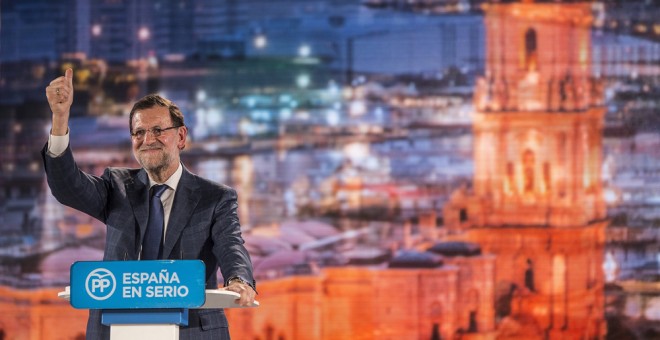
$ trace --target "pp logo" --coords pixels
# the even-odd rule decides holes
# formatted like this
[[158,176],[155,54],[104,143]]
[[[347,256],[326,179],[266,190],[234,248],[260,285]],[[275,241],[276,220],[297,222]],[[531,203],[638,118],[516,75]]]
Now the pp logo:
[[112,296],[116,288],[116,280],[113,274],[108,270],[104,268],[98,268],[89,273],[86,279],[85,283],[85,287],[88,295],[92,298],[96,300],[105,300]]

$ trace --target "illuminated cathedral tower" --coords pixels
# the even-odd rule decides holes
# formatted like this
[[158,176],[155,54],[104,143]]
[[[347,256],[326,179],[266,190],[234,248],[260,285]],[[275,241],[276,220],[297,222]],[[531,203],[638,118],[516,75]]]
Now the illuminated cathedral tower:
[[606,210],[602,195],[601,173],[602,131],[604,109],[601,82],[592,76],[590,28],[594,17],[592,3],[585,1],[521,1],[486,5],[485,22],[487,40],[486,73],[475,89],[474,153],[475,169],[473,188],[457,191],[444,209],[445,226],[456,237],[481,244],[484,252],[496,254],[496,319],[500,339],[599,339],[605,336],[603,278],[602,269]]

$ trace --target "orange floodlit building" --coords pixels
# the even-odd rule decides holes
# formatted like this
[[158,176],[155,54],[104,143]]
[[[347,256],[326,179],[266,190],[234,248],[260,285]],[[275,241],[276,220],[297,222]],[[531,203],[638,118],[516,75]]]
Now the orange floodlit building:
[[604,338],[606,331],[604,316],[604,280],[603,269],[606,217],[601,178],[602,130],[604,110],[601,83],[591,75],[590,50],[591,4],[587,2],[562,4],[525,2],[516,4],[492,5],[486,8],[487,49],[486,74],[480,81],[475,93],[476,112],[474,126],[475,150],[475,172],[472,191],[457,194],[444,208],[445,227],[461,238],[480,244],[485,253],[496,255],[496,300],[499,338],[534,339],[583,339]]
[[85,339],[85,333],[88,311],[75,309],[66,301],[57,297],[57,293],[64,289],[46,288],[35,290],[19,290],[6,287],[0,287],[0,312],[4,316],[0,324],[0,339],[25,340],[40,340],[45,339],[60,340],[80,340]]
[[305,276],[294,276],[264,282],[259,289],[260,308],[228,311],[232,336],[240,339],[447,339],[457,333],[465,333],[466,338],[493,338],[495,327],[492,305],[493,293],[494,257],[475,254],[437,262],[428,254],[412,251],[401,254],[390,262],[390,267],[385,269],[373,268],[369,269],[349,267],[326,269],[315,275]]

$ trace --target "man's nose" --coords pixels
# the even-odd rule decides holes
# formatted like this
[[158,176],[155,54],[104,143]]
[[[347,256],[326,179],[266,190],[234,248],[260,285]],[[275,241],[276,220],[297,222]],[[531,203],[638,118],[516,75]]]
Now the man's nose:
[[146,130],[145,134],[144,141],[146,144],[150,144],[154,142],[156,139],[156,138],[154,134],[151,130]]

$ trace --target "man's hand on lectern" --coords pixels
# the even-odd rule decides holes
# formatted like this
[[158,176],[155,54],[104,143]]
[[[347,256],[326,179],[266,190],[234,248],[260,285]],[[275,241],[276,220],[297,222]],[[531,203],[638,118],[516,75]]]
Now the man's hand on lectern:
[[225,290],[232,291],[240,294],[240,298],[236,299],[235,302],[241,306],[253,306],[256,294],[256,293],[252,287],[241,280],[230,280],[228,286],[224,287]]

